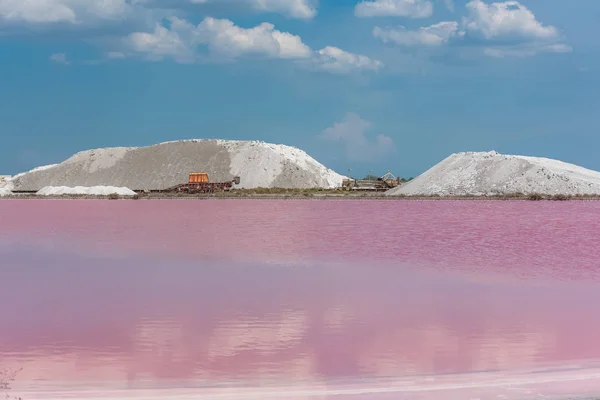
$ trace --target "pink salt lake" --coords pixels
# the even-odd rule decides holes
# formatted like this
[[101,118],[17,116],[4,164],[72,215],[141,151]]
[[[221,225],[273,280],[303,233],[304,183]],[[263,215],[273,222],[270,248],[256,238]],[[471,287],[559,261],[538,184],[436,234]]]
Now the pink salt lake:
[[45,201],[0,200],[0,368],[22,368],[10,392],[27,400],[66,399],[520,399],[600,396],[600,202],[370,201]]

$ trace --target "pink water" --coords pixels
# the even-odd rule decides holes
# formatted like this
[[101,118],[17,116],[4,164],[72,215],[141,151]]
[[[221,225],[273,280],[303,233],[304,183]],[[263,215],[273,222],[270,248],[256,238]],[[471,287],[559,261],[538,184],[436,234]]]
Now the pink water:
[[251,399],[283,398],[302,399],[478,399],[600,395],[600,202],[303,201],[0,201],[0,367],[21,368],[12,390],[26,399]]

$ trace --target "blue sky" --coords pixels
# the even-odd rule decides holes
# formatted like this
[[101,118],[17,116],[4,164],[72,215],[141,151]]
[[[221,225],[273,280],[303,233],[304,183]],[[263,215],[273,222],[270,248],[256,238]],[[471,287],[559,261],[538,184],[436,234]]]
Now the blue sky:
[[455,151],[492,151],[549,157],[600,170],[600,99],[600,1],[532,0],[497,2],[486,0],[159,0],[0,0],[0,174],[13,174],[40,165],[62,161],[76,151],[98,147],[148,145],[163,141],[190,138],[253,139],[299,146],[324,164],[345,174],[350,167],[355,175],[391,171],[400,176],[415,176]]

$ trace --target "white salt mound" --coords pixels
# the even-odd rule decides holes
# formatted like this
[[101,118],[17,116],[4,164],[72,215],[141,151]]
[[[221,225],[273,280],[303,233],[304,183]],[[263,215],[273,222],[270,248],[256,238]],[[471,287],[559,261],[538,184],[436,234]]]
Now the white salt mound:
[[339,187],[345,177],[322,165],[304,151],[290,146],[254,141],[231,141],[212,139],[196,139],[170,142],[144,147],[127,147],[107,148],[82,151],[61,163],[40,168],[15,176],[10,180],[15,190],[36,191],[45,186],[89,187],[96,186],[107,186],[128,187],[135,190],[158,189],[165,189],[188,181],[189,172],[207,172],[210,181],[217,182],[231,181],[236,176],[240,176],[240,183],[237,188],[277,187],[284,188],[332,188]]
[[136,193],[130,189],[125,187],[98,186],[90,187],[85,187],[81,186],[73,187],[60,186],[60,187],[47,186],[39,190],[36,194],[42,196],[78,195],[86,195],[107,196],[112,194],[116,194],[122,196],[134,196]]
[[9,196],[13,194],[9,189],[4,188],[0,188],[0,197]]
[[491,152],[466,152],[453,154],[413,180],[399,187],[387,191],[385,195],[495,195],[520,193],[527,194],[536,193],[550,195],[600,195],[600,172],[556,160],[544,158],[512,155],[503,155],[491,150]]

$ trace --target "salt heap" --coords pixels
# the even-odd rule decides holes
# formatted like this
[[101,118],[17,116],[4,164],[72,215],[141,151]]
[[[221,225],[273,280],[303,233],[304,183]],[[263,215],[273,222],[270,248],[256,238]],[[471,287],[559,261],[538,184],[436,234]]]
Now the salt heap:
[[0,197],[9,196],[13,194],[10,190],[2,187],[1,189],[0,187]]
[[90,187],[84,187],[80,186],[74,187],[67,187],[63,186],[59,187],[48,186],[39,190],[35,195],[46,196],[77,195],[84,195],[107,196],[113,194],[124,196],[134,196],[136,193],[130,189],[125,187],[98,186]]
[[154,189],[163,189],[187,182],[189,172],[208,172],[210,181],[217,182],[230,181],[236,176],[240,176],[239,188],[273,187],[290,188],[332,188],[340,186],[344,177],[325,167],[299,148],[256,141],[232,141],[203,139],[168,142],[146,147],[123,147],[89,150],[78,153],[60,164],[39,168],[13,177],[12,182],[15,190],[38,190],[45,186],[114,186],[131,188],[135,190]]
[[511,155],[503,155],[491,150],[491,152],[465,152],[453,154],[413,180],[399,187],[387,191],[385,195],[492,195],[521,193],[526,194],[536,193],[550,195],[571,195],[600,194],[600,173],[571,164],[552,159]]

